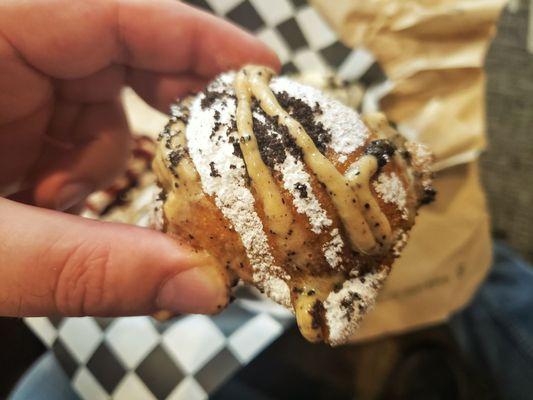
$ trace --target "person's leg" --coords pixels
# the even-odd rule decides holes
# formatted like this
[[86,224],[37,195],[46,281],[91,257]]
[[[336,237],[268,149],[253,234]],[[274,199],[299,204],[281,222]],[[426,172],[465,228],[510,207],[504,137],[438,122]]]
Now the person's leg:
[[503,398],[513,399],[530,399],[533,392],[533,268],[510,249],[501,243],[495,243],[493,267],[486,281],[480,288],[470,305],[465,309],[451,318],[450,325],[451,329],[463,350],[476,364],[490,373],[498,386]]
[[10,395],[8,400],[47,400],[51,399],[58,400],[79,400],[79,398],[73,390],[68,379],[52,352],[48,352],[38,359],[19,381]]

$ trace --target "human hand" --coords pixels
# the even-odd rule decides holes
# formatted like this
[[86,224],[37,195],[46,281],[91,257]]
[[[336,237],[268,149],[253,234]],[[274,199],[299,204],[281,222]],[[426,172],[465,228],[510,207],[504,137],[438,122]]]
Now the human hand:
[[213,312],[227,301],[227,287],[221,276],[210,266],[163,234],[138,227],[89,220],[59,212],[77,209],[88,194],[109,184],[123,169],[129,153],[129,131],[118,97],[121,87],[130,86],[151,105],[166,112],[171,101],[201,87],[217,73],[251,62],[279,68],[276,56],[252,36],[223,21],[174,0],[5,0],[0,3],[0,194],[7,198],[0,198],[0,316],[65,315],[125,315],[146,314],[162,309],[178,312]]

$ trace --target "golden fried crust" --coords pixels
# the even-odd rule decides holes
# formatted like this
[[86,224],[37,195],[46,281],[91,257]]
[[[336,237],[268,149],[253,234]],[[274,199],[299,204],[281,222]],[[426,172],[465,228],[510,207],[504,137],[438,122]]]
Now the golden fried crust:
[[[274,78],[269,88],[278,101],[277,107],[303,128],[323,161],[331,163],[340,178],[353,185],[356,200],[358,190],[367,191],[390,227],[390,238],[376,237],[377,227],[369,225],[379,246],[379,251],[366,252],[354,246],[331,188],[309,162],[308,155],[281,120],[271,117],[257,101],[251,103],[248,116],[251,132],[244,135],[243,123],[237,123],[238,103],[233,85],[235,73],[216,79],[206,91],[175,106],[171,120],[160,138],[154,168],[162,188],[163,230],[176,239],[211,254],[229,275],[255,285],[277,301],[295,310],[300,328],[306,338],[338,344],[354,329],[367,308],[371,306],[378,290],[405,241],[419,206],[427,194],[432,194],[428,162],[408,150],[409,146],[380,114],[366,116],[363,123],[356,113],[309,88],[286,79]],[[252,172],[248,150],[242,139],[256,141],[262,162],[262,174],[269,173],[279,195],[278,208],[284,210],[286,227],[272,219],[272,204]],[[366,157],[376,169],[362,186],[353,178],[363,171],[361,161]],[[368,214],[369,203],[357,204],[368,223],[377,224]],[[335,117],[341,118],[338,125],[353,126],[353,133],[335,128]]]

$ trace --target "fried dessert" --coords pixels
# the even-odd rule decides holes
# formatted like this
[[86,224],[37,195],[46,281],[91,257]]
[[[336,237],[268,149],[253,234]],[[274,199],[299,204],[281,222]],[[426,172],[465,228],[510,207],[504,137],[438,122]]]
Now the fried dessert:
[[221,74],[201,93],[173,105],[171,118],[160,138],[153,166],[162,189],[160,211],[161,229],[178,241],[192,246],[196,251],[208,253],[232,283],[242,280],[255,286],[275,301],[294,310],[300,331],[311,342],[324,341],[332,345],[342,344],[352,335],[362,317],[373,303],[396,258],[405,244],[419,206],[433,198],[429,168],[431,155],[422,145],[408,142],[393,129],[382,114],[365,115],[362,119],[356,111],[315,89],[285,77],[277,77],[269,68],[249,65],[239,71]]

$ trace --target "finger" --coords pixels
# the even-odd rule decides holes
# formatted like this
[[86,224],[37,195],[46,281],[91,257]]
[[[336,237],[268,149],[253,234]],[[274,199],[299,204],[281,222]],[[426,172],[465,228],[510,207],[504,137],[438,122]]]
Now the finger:
[[65,210],[73,206],[89,195],[93,191],[107,187],[125,168],[130,152],[130,137],[127,122],[120,104],[116,101],[82,106],[65,103],[57,111],[48,134],[50,143],[35,169],[35,175],[30,178],[34,187],[34,205],[61,210]]
[[149,71],[133,70],[128,75],[127,82],[146,102],[163,112],[168,114],[169,105],[177,99],[192,93],[200,91],[208,82],[205,78],[193,75],[181,75],[158,73],[154,73]]
[[58,81],[57,86],[57,94],[63,101],[86,103],[105,102],[117,98],[125,82],[126,68],[120,65],[111,65],[82,78]]
[[47,121],[51,116],[53,112],[53,105],[51,102],[46,104],[43,108],[24,119],[15,121],[4,125],[0,125],[0,196],[6,196],[24,188],[23,183],[24,178],[33,166],[42,149],[43,143],[43,139],[41,126],[46,125]]
[[69,79],[78,78],[92,74],[114,63],[122,63],[132,67],[159,72],[178,73],[186,72],[207,78],[226,70],[236,68],[245,63],[259,63],[278,68],[279,62],[273,52],[257,39],[231,24],[176,0],[95,0],[89,1],[51,0],[44,2],[23,2],[16,0],[7,0],[0,5],[0,24],[3,34],[28,62],[41,71],[56,78]]
[[178,313],[188,312],[213,313],[227,302],[228,288],[225,276],[214,265],[212,259],[179,246],[165,234],[131,226],[90,220],[57,212],[19,204],[0,198],[0,315],[11,316],[30,316],[60,314],[65,315],[96,315],[103,316],[148,314],[163,309]]

